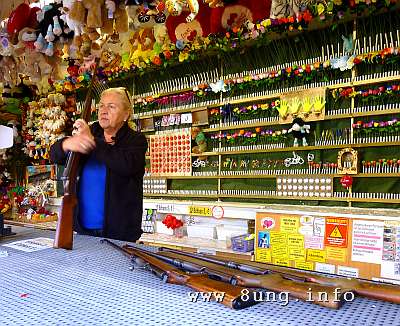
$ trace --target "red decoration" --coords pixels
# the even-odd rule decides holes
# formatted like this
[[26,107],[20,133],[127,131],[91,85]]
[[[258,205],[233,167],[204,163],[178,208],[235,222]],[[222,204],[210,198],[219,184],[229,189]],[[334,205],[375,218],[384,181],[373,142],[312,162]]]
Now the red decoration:
[[170,214],[167,214],[162,222],[167,228],[176,229],[183,226],[183,222],[182,221],[178,219],[174,216]]
[[340,182],[344,188],[348,189],[348,188],[352,186],[353,182],[353,178],[352,177],[348,175],[344,175],[340,180]]

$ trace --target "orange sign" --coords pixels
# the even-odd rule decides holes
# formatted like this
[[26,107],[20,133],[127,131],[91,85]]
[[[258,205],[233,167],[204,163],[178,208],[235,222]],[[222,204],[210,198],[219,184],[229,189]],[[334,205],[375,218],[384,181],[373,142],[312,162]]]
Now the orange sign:
[[325,233],[325,245],[330,246],[345,248],[347,247],[348,230],[348,226],[349,222],[347,218],[326,218]]

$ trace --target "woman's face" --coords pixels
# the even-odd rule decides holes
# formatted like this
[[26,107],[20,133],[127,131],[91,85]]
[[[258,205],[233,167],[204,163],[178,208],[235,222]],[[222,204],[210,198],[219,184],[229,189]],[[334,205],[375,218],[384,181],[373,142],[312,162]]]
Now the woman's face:
[[127,119],[128,119],[129,115],[128,111],[124,108],[123,103],[121,100],[121,95],[117,93],[109,93],[102,96],[99,105],[98,117],[100,126],[105,130],[111,132],[115,132],[119,130]]

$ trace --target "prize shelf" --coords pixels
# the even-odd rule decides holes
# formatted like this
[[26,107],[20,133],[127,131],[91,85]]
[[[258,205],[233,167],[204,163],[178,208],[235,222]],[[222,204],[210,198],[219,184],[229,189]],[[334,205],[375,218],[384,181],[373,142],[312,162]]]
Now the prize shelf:
[[[255,174],[248,174],[218,175],[192,176],[163,176],[165,175],[157,176],[149,176],[144,178],[148,180],[155,179],[167,179],[171,180],[190,179],[245,179],[272,179],[278,177],[307,177],[311,175],[319,177],[331,177],[336,178],[341,177],[345,174],[324,174],[314,173],[310,170],[310,174]],[[353,177],[372,178],[379,177],[400,177],[400,173],[359,173],[354,175],[350,175]]]
[[171,197],[200,198],[249,198],[250,195],[252,198],[263,199],[288,200],[313,201],[330,201],[353,202],[364,202],[385,203],[398,204],[400,203],[400,199],[372,198],[366,198],[344,197],[308,197],[286,196],[279,196],[259,195],[250,193],[248,194],[225,194],[205,195],[183,194],[144,194],[144,197]]
[[209,251],[217,253],[226,254],[231,254],[237,257],[243,256],[245,259],[249,260],[251,257],[251,252],[246,253],[234,251],[231,249],[226,247],[226,241],[213,239],[191,238],[186,237],[180,238],[173,236],[158,233],[154,234],[148,234],[143,233],[139,241],[155,246],[168,246],[190,248],[200,251],[201,249],[205,249],[205,251]]
[[369,143],[339,144],[335,145],[313,146],[309,146],[289,147],[279,148],[257,149],[240,150],[232,151],[206,152],[199,154],[192,154],[193,157],[210,156],[226,155],[239,154],[262,153],[271,152],[277,152],[313,150],[334,149],[338,148],[355,147],[379,147],[396,146],[400,146],[400,141],[394,142],[383,142]]
[[[189,108],[184,108],[176,110],[165,110],[164,112],[160,112],[139,116],[141,115],[136,114],[136,118],[142,120],[170,114],[201,111],[225,105],[226,104],[232,104],[232,105],[244,103],[261,101],[274,98],[278,98],[283,94],[288,92],[278,92],[276,93],[261,96],[241,98],[229,101],[224,101],[216,104]],[[359,86],[400,80],[400,75],[396,76],[389,76],[373,79],[363,80],[323,86],[327,89],[334,89],[346,87]],[[323,120],[329,120],[376,115],[395,114],[400,113],[400,108],[395,109],[363,112],[357,112],[346,114],[342,114],[332,115],[326,114]],[[272,125],[285,124],[285,122],[279,121],[272,121],[270,122],[264,122],[227,126],[222,126],[215,128],[204,129],[203,132],[208,132],[225,130],[242,128],[246,128]],[[155,129],[146,129],[142,132],[153,132]],[[180,93],[178,92],[171,92],[171,94]]]
[[165,110],[165,112],[162,112],[152,113],[144,115],[134,114],[134,118],[142,120],[142,119],[146,119],[172,114],[182,113],[189,112],[193,112],[205,110],[209,107],[207,106],[197,106],[199,107],[188,108],[184,108],[176,110]]
[[[400,108],[396,108],[394,109],[390,109],[373,111],[359,112],[344,114],[338,114],[332,115],[326,114],[323,120],[335,120],[356,117],[370,116],[379,115],[396,114],[400,113]],[[202,131],[207,133],[210,132],[214,132],[226,130],[232,130],[244,128],[250,128],[268,126],[277,125],[290,124],[290,122],[286,122],[282,123],[277,120],[273,121],[263,122],[250,123],[234,124],[231,125],[212,128],[203,129]]]

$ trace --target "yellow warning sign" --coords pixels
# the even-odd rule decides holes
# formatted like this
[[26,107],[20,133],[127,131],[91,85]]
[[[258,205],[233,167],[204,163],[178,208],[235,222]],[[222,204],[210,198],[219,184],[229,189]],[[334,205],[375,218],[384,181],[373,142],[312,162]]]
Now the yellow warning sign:
[[336,226],[333,230],[329,236],[333,238],[343,238],[342,234],[340,232],[339,228]]

